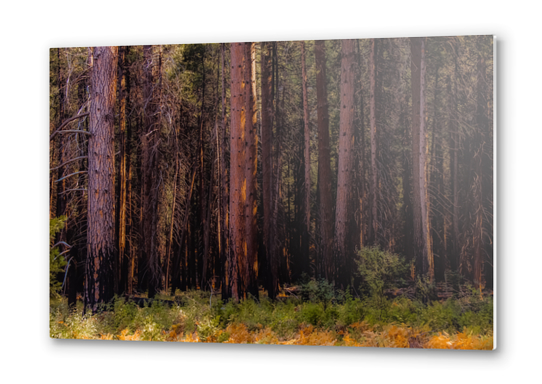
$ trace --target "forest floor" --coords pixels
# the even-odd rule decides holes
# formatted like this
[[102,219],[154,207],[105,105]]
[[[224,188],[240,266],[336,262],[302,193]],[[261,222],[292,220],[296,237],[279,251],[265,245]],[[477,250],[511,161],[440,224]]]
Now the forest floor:
[[247,298],[239,303],[229,302],[223,303],[217,296],[203,291],[179,292],[175,297],[162,295],[155,300],[140,307],[134,301],[118,298],[93,315],[89,314],[83,315],[83,305],[79,301],[76,309],[69,309],[65,298],[51,298],[50,311],[50,334],[51,338],[72,339],[132,340],[221,343],[238,343],[413,348],[460,349],[493,349],[493,295],[480,295],[475,293],[433,301],[426,304],[403,295],[394,298],[376,297],[361,299],[352,297],[348,294],[329,299],[324,296],[305,295],[304,300],[293,296],[273,302],[262,294],[259,301]]

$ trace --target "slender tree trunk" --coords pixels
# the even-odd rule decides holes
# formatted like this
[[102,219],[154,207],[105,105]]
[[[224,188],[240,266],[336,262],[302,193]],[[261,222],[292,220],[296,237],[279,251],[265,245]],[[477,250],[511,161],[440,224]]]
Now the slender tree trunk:
[[247,259],[245,269],[246,288],[249,293],[258,299],[257,273],[257,258],[258,252],[257,229],[257,220],[256,216],[257,208],[257,148],[258,142],[257,129],[257,104],[255,60],[255,43],[245,43],[245,72],[244,76],[245,80],[245,115],[246,119],[245,126],[245,176],[246,182],[245,221],[245,227],[247,254]]
[[230,228],[231,248],[230,257],[228,261],[229,271],[228,270],[230,288],[234,299],[238,301],[243,295],[243,281],[240,281],[240,275],[244,270],[244,264],[246,260],[245,221],[246,188],[245,179],[245,146],[246,138],[245,134],[246,122],[244,72],[245,47],[243,43],[232,43],[231,48],[231,95],[230,102],[231,106],[230,151]]
[[415,252],[418,258],[418,264],[423,274],[428,276],[432,282],[434,273],[428,238],[428,225],[426,163],[425,101],[425,38],[411,38],[411,42],[412,60],[411,64],[412,80],[412,100],[413,148],[412,152],[413,158],[413,178],[414,182],[413,191],[414,242],[415,244]]
[[95,47],[93,51],[93,59],[91,77],[90,133],[89,146],[88,225],[87,242],[88,246],[86,268],[85,301],[95,313],[100,303],[108,302],[114,295],[114,267],[116,258],[115,250],[114,215],[114,110],[116,92],[116,82],[118,51],[118,47]]
[[268,292],[269,298],[274,299],[278,293],[278,265],[275,256],[275,249],[274,245],[275,239],[271,237],[272,215],[273,187],[272,181],[273,177],[272,140],[273,142],[273,83],[272,58],[272,43],[262,43],[261,58],[261,102],[262,106],[261,115],[262,148],[262,160],[263,186],[262,190],[263,208],[264,243],[266,250],[266,257],[268,276]]
[[[146,264],[144,274],[147,284],[149,298],[153,298],[160,288],[161,273],[158,232],[158,203],[159,177],[157,177],[159,162],[160,125],[157,116],[157,92],[155,85],[153,51],[153,46],[144,46],[144,56],[145,60],[144,73],[144,83],[143,96],[145,104],[144,117],[145,128],[141,137],[143,185],[142,205],[143,209],[143,226],[144,252]],[[157,72],[161,70],[160,65]]]
[[[458,66],[457,59],[455,56],[454,61],[454,77],[453,88],[450,80],[449,88],[449,92],[451,96],[451,109],[452,115],[450,120],[451,124],[450,135],[450,140],[451,152],[450,159],[452,194],[452,248],[450,258],[450,264],[452,271],[459,272],[460,266],[460,243],[459,220],[460,211],[459,198],[459,149],[460,145],[459,126],[458,122],[459,116],[457,104],[458,96],[457,86],[458,80]],[[454,43],[454,56],[458,50]]]
[[378,244],[378,238],[379,226],[377,213],[378,211],[378,201],[377,197],[378,189],[378,167],[377,163],[376,120],[376,63],[375,57],[376,45],[376,39],[371,39],[370,45],[369,62],[370,90],[370,125],[371,169],[371,182],[370,186],[371,204],[371,209],[370,238],[373,245]]
[[229,253],[228,216],[228,209],[227,211],[228,201],[226,163],[225,154],[229,141],[226,132],[226,91],[225,68],[225,44],[221,43],[221,73],[222,82],[221,97],[221,111],[222,115],[221,119],[222,145],[220,149],[220,178],[221,182],[220,193],[220,198],[219,202],[221,215],[220,218],[220,230],[221,242],[220,255],[222,275],[221,288],[221,294],[222,300],[228,299],[231,295],[228,288],[227,271],[227,256]]
[[347,235],[348,228],[354,224],[349,222],[349,210],[353,209],[351,204],[352,194],[352,179],[354,136],[354,85],[355,71],[354,40],[342,40],[341,65],[339,145],[338,152],[338,170],[335,224],[335,238],[338,283],[345,289],[350,279],[350,272],[347,259],[353,255],[353,245]]
[[119,108],[119,147],[120,152],[118,173],[119,181],[117,211],[116,220],[117,218],[117,240],[119,256],[116,283],[116,293],[119,294],[123,289],[123,272],[125,268],[124,262],[126,257],[126,224],[127,202],[127,159],[128,157],[126,149],[126,106],[127,102],[126,81],[126,51],[129,47],[119,47],[118,84]]
[[166,263],[165,284],[164,290],[168,293],[169,287],[169,282],[171,259],[171,251],[173,243],[173,231],[174,227],[176,206],[177,199],[177,195],[178,175],[180,166],[178,158],[175,161],[175,175],[173,181],[173,189],[174,187],[173,195],[170,226],[168,238],[168,242],[166,254],[166,258],[165,263]]
[[195,182],[196,170],[194,166],[190,179],[190,184],[185,201],[185,209],[183,217],[183,221],[180,228],[181,232],[179,244],[179,252],[174,255],[172,266],[172,272],[171,295],[175,295],[176,288],[186,290],[186,281],[187,277],[186,270],[187,260],[185,245],[187,241],[188,226],[191,201]]
[[306,59],[305,42],[301,41],[301,57],[302,79],[303,110],[304,130],[304,191],[303,205],[304,219],[304,229],[302,237],[302,248],[301,253],[303,258],[302,263],[302,270],[308,273],[310,261],[310,244],[311,230],[310,207],[311,187],[310,170],[311,166],[310,157],[310,124],[308,100],[307,82]]
[[327,88],[325,46],[325,41],[320,40],[315,41],[316,85],[318,105],[317,113],[318,117],[318,147],[319,151],[318,168],[319,199],[320,233],[320,257],[322,265],[322,275],[330,282],[333,278],[333,272],[334,270],[332,254],[333,250],[333,221],[331,183],[330,152],[329,137],[329,116],[328,111]]
[[483,266],[484,262],[483,257],[484,216],[483,187],[483,176],[484,134],[487,130],[486,93],[486,65],[484,57],[480,54],[477,66],[477,105],[476,112],[477,126],[475,130],[475,152],[473,161],[474,163],[474,187],[473,194],[475,211],[474,216],[473,245],[474,249],[473,266],[473,283],[480,293],[484,287],[483,272]]

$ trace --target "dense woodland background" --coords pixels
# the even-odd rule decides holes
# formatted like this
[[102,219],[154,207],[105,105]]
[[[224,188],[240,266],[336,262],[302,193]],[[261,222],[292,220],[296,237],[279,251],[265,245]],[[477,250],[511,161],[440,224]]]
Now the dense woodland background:
[[354,270],[357,250],[374,245],[413,260],[411,276],[437,283],[463,276],[481,290],[493,285],[493,36],[456,37],[116,47],[52,49],[50,58],[51,136],[50,219],[66,217],[65,225],[50,245],[59,249],[56,267],[63,283],[61,290],[73,304],[79,291],[93,310],[116,294],[171,292],[195,288],[220,291],[223,299],[261,295],[260,286],[274,299],[284,287],[307,278],[323,278],[342,289],[359,286]]

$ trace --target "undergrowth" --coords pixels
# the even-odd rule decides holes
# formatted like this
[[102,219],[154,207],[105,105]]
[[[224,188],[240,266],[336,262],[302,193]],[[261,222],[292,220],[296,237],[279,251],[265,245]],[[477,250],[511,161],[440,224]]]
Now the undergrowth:
[[82,303],[69,310],[65,299],[60,298],[52,299],[50,307],[50,334],[52,338],[73,339],[142,340],[192,342],[278,344],[358,346],[412,348],[467,349],[493,349],[493,301],[491,296],[480,297],[475,291],[462,297],[427,303],[402,296],[392,299],[379,295],[377,300],[374,295],[361,299],[353,296],[348,292],[337,292],[328,286],[309,282],[312,286],[302,288],[302,297],[293,297],[273,302],[262,294],[259,302],[249,298],[238,303],[225,302],[207,292],[193,291],[179,293],[174,299],[176,304],[169,306],[159,300],[142,308],[123,298],[116,298],[108,305],[104,306],[95,314],[83,314]]

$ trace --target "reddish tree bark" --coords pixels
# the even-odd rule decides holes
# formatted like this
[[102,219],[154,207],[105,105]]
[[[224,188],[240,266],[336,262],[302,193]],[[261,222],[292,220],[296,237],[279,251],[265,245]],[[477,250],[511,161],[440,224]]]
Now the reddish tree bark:
[[428,214],[426,168],[426,156],[425,107],[425,74],[426,70],[425,63],[425,38],[411,38],[411,50],[412,58],[411,62],[412,100],[412,116],[413,132],[412,136],[413,142],[412,152],[413,160],[412,164],[413,172],[413,207],[414,237],[415,253],[418,258],[418,266],[421,270],[423,274],[428,276],[432,281],[434,273],[433,266],[433,262],[429,247]]
[[310,170],[311,166],[310,161],[310,124],[308,100],[307,83],[306,58],[305,42],[301,41],[301,57],[302,79],[303,110],[304,130],[304,178],[303,201],[304,223],[304,229],[302,237],[302,270],[308,272],[309,268],[309,257],[311,224],[310,217],[310,205],[311,187]]
[[340,104],[340,123],[339,132],[338,165],[337,192],[335,216],[335,239],[337,271],[338,282],[345,288],[350,276],[348,257],[352,257],[353,245],[347,235],[347,229],[354,224],[349,222],[349,211],[353,208],[351,204],[352,196],[352,180],[354,136],[354,79],[355,73],[354,40],[342,40],[341,63]]
[[86,276],[85,285],[85,304],[90,306],[92,311],[96,312],[100,303],[108,302],[114,296],[114,268],[116,257],[115,250],[114,215],[115,208],[114,189],[114,109],[116,93],[116,83],[118,52],[118,47],[95,47],[92,54],[90,122],[89,131],[91,135],[89,140],[88,197],[88,219]]
[[264,243],[266,250],[266,257],[268,277],[268,294],[271,299],[274,299],[278,293],[278,260],[276,259],[275,244],[276,239],[271,236],[273,197],[273,160],[272,155],[273,143],[273,82],[272,59],[272,43],[262,43],[261,64],[261,101],[262,105],[261,116],[262,148],[262,160],[263,186],[262,190],[263,206]]
[[370,45],[369,62],[370,92],[370,136],[371,158],[371,181],[370,185],[371,205],[370,240],[375,246],[378,242],[378,238],[379,224],[377,215],[378,209],[378,200],[377,196],[378,190],[378,167],[376,155],[377,151],[376,132],[377,128],[376,121],[376,61],[375,59],[376,43],[375,39],[371,39]]
[[242,296],[242,283],[239,276],[244,270],[244,264],[246,260],[245,221],[246,188],[245,171],[245,130],[246,122],[245,99],[244,68],[245,48],[244,43],[232,43],[231,48],[231,94],[230,101],[231,107],[230,148],[230,230],[231,248],[229,254],[228,267],[229,283],[233,298],[238,301]]
[[245,213],[245,228],[247,260],[245,267],[246,291],[258,299],[257,271],[257,258],[258,254],[257,231],[257,222],[256,218],[257,208],[257,180],[256,176],[257,168],[257,151],[258,139],[256,130],[257,120],[257,103],[256,82],[255,59],[255,43],[245,43],[244,80],[245,106],[246,115],[245,128],[245,176],[246,190]]
[[318,147],[319,151],[318,168],[319,207],[320,231],[320,246],[321,274],[330,281],[333,279],[334,266],[333,265],[333,222],[330,161],[329,128],[329,118],[328,109],[325,46],[325,41],[319,40],[315,41],[316,85],[318,105],[317,113],[318,117]]

